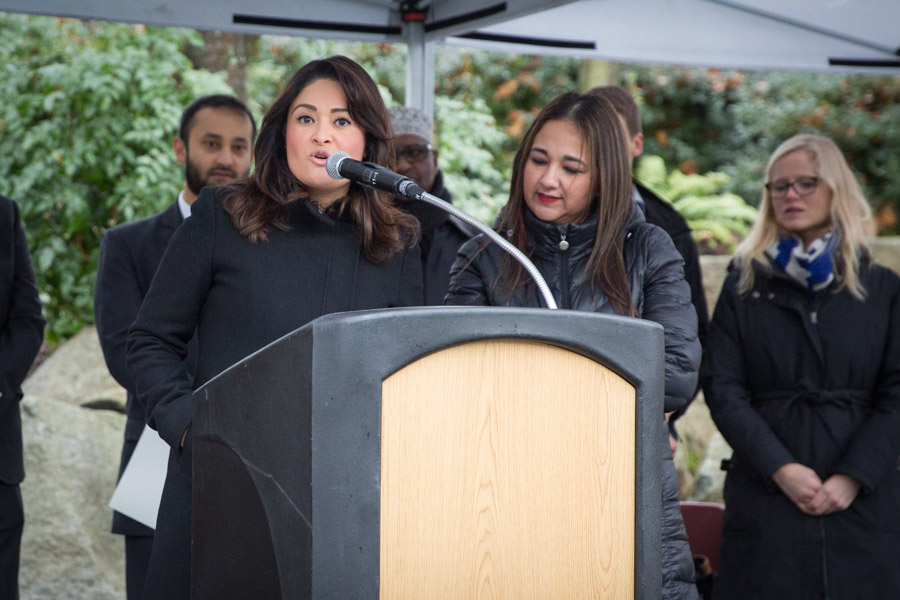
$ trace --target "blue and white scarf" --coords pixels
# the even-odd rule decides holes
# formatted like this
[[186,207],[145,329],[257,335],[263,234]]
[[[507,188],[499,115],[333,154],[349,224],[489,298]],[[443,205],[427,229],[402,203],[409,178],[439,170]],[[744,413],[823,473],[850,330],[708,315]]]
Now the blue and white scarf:
[[790,276],[806,287],[809,293],[814,293],[827,287],[834,279],[833,255],[840,239],[840,235],[836,230],[827,233],[815,240],[806,248],[800,239],[789,235],[783,236],[775,243],[766,250],[766,254]]

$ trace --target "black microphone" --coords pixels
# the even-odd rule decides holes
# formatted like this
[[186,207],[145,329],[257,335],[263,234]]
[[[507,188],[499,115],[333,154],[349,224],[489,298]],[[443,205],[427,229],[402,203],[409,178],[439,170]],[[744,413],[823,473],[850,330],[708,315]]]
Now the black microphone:
[[345,152],[340,151],[332,154],[327,158],[326,169],[329,176],[336,180],[345,179],[373,188],[414,199],[419,198],[424,191],[414,182],[410,179],[395,173],[384,167],[373,163],[356,161]]

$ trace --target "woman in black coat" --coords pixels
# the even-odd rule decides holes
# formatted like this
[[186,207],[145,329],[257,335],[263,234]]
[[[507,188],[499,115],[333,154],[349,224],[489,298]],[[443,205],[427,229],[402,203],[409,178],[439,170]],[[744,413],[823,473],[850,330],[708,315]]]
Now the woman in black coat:
[[900,279],[894,272],[872,263],[864,242],[864,226],[871,212],[841,153],[829,138],[801,134],[784,142],[769,160],[758,222],[737,252],[711,321],[703,373],[704,394],[717,426],[734,450],[725,485],[726,514],[715,597],[730,599],[818,598],[884,600],[900,598],[900,338]]
[[[321,315],[342,311],[416,305],[423,303],[421,264],[416,241],[418,222],[394,207],[390,196],[329,177],[324,166],[329,155],[342,150],[355,159],[389,164],[390,120],[374,82],[360,66],[343,56],[310,62],[298,71],[264,117],[255,148],[255,172],[251,177],[226,188],[205,189],[192,207],[192,215],[174,234],[129,336],[128,366],[150,424],[172,448],[144,596],[145,600],[189,598],[190,588],[191,466],[192,391],[247,355]],[[196,330],[199,343],[195,381],[190,381],[182,363],[187,345]]]
[[[694,393],[700,359],[696,314],[692,306],[690,291],[683,274],[682,260],[665,231],[644,222],[641,210],[633,205],[629,161],[617,113],[606,99],[569,92],[558,97],[540,113],[525,136],[514,161],[510,197],[498,225],[512,243],[529,255],[548,283],[559,308],[641,317],[662,324],[665,330],[665,411],[669,413],[687,404]],[[447,305],[542,306],[540,296],[522,268],[496,245],[489,245],[483,234],[463,245],[452,270]],[[660,427],[663,456],[663,599],[697,598],[693,578],[693,565],[679,508],[677,482],[665,429]]]

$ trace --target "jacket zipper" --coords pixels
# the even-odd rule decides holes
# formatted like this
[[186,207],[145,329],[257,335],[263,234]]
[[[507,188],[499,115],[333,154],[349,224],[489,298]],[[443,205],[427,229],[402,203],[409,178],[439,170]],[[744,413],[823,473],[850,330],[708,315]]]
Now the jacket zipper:
[[568,262],[568,255],[567,251],[569,247],[569,243],[566,239],[566,233],[560,228],[561,239],[558,245],[560,250],[560,264],[561,304],[561,308],[570,309],[570,294],[569,285]]

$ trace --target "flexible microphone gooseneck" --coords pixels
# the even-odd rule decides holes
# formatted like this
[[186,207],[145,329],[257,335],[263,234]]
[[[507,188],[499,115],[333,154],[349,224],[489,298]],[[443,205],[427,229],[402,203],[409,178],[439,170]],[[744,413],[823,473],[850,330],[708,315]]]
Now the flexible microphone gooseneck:
[[424,191],[410,179],[395,173],[384,167],[373,163],[366,163],[354,160],[345,152],[340,151],[330,155],[326,164],[326,172],[334,179],[347,179],[365,186],[403,196],[415,200],[424,201],[445,211],[474,227],[486,235],[510,254],[523,266],[536,283],[547,308],[558,309],[549,287],[538,269],[527,256],[492,229],[480,221],[441,199]]

